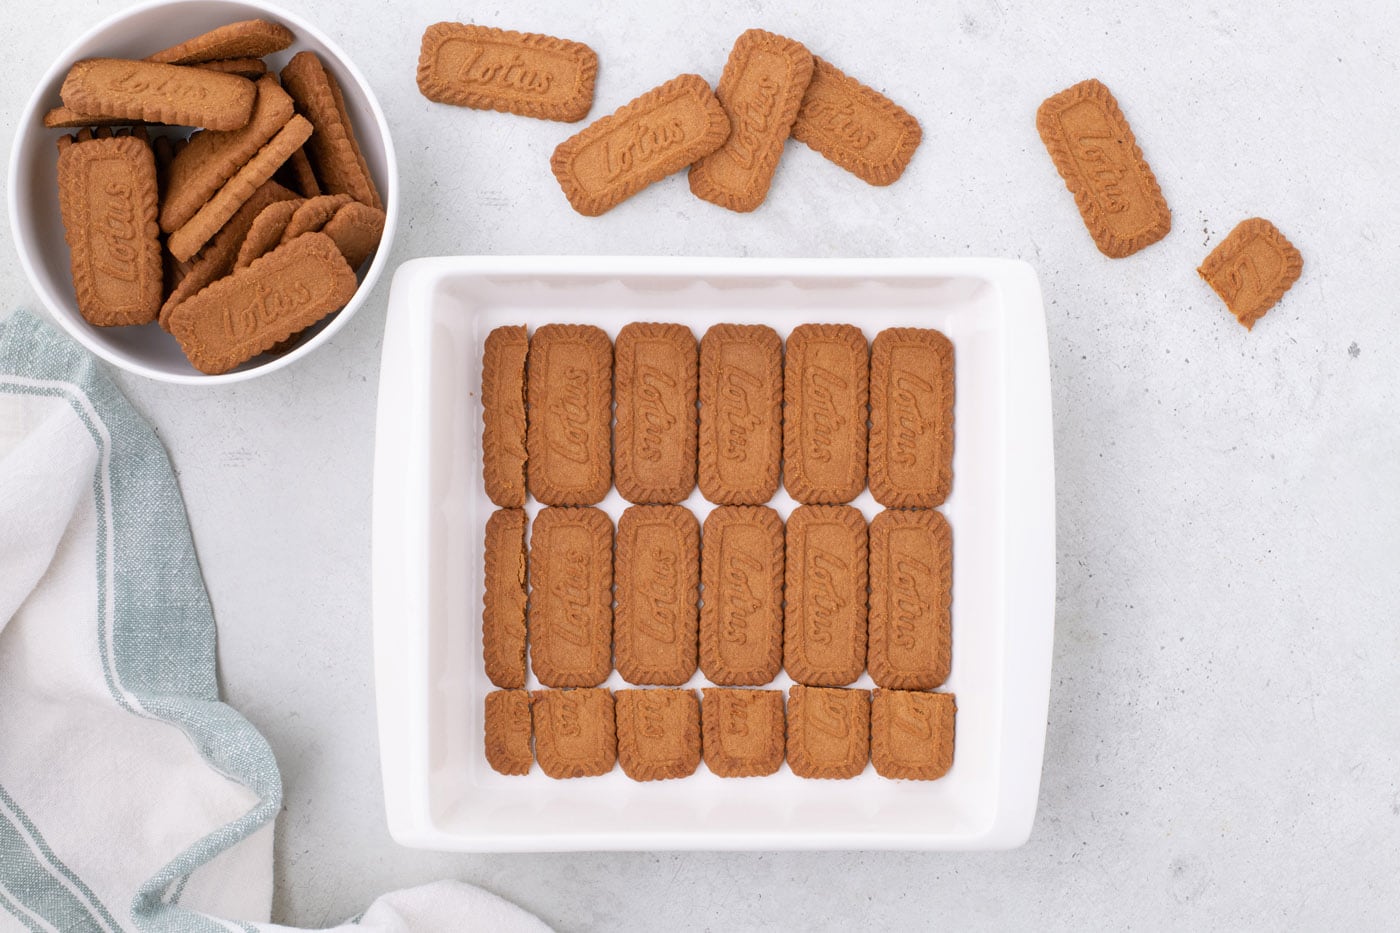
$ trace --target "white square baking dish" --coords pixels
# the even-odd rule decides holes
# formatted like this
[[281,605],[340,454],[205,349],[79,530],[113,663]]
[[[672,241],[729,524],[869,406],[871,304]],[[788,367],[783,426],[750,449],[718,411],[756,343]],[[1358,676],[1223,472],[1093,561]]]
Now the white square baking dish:
[[[1036,275],[1024,262],[985,259],[781,260],[595,257],[461,257],[411,260],[397,270],[391,292],[380,382],[375,470],[373,548],[374,645],[381,755],[389,830],[405,846],[464,851],[541,851],[623,849],[994,849],[1020,846],[1030,833],[1039,791],[1052,653],[1055,568],[1051,409],[1045,320]],[[784,336],[800,322],[850,322],[871,337],[888,326],[934,326],[955,343],[956,369],[954,491],[942,509],[954,530],[953,665],[945,690],[957,694],[956,750],[952,771],[935,782],[895,781],[867,771],[849,781],[803,781],[784,768],[772,777],[722,779],[701,769],[686,779],[638,784],[616,769],[607,776],[555,782],[536,769],[527,777],[502,777],[487,766],[482,749],[482,700],[489,690],[480,652],[483,527],[492,508],[481,481],[479,388],[482,343],[490,329],[505,323],[589,322],[614,335],[628,321],[685,322],[699,338],[713,322],[768,323]],[[616,520],[625,504],[613,490],[601,506]],[[702,520],[710,507],[696,491],[685,504]],[[870,518],[879,510],[867,491],[853,503]],[[785,518],[794,505],[781,490],[772,504]],[[607,686],[626,687],[615,672]]]

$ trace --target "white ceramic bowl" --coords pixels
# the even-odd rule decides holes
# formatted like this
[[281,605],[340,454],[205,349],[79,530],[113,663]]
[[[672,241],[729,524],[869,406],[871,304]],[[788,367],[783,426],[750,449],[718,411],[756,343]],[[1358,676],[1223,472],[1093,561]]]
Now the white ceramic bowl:
[[[297,15],[260,0],[156,0],[119,13],[91,29],[61,53],[38,84],[21,117],[12,150],[9,175],[9,214],[21,263],[33,286],[61,325],[84,346],[120,369],[166,382],[210,385],[245,380],[292,364],[331,339],[363,303],[387,263],[395,232],[399,199],[397,166],[389,129],[376,98],[360,71],[325,34]],[[259,17],[282,23],[296,35],[291,49],[268,58],[269,66],[279,69],[296,51],[314,50],[341,86],[356,135],[385,204],[386,218],[382,240],[372,261],[362,269],[359,289],[343,309],[316,325],[295,349],[279,357],[261,355],[227,374],[210,376],[193,369],[172,337],[153,323],[138,327],[98,328],[86,322],[78,311],[70,271],[70,259],[59,212],[56,175],[56,140],[63,131],[43,128],[42,114],[59,103],[59,88],[73,61],[94,56],[141,57],[222,24]]]

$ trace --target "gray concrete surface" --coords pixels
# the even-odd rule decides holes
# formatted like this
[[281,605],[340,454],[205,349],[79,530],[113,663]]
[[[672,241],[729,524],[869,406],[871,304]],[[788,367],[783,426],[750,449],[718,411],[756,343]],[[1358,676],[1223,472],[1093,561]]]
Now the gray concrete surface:
[[[278,825],[276,920],[318,926],[358,913],[377,892],[446,876],[478,882],[567,929],[904,928],[1383,928],[1400,912],[1400,539],[1400,301],[1394,280],[1400,231],[1400,186],[1395,183],[1400,7],[1387,2],[1316,5],[959,0],[934,4],[819,2],[416,3],[310,0],[292,3],[336,37],[375,84],[395,132],[406,195],[394,260],[429,254],[606,253],[825,256],[1011,255],[1032,262],[1042,277],[1050,329],[1059,521],[1057,636],[1044,777],[1036,829],[1027,847],[1007,854],[646,854],[458,857],[400,849],[384,831],[373,708],[369,602],[370,490],[376,380],[388,280],[333,343],[292,370],[223,390],[195,390],[118,377],[172,451],[220,625],[220,669],[226,696],[268,735],[283,767],[287,805]],[[412,79],[422,27],[444,18],[561,34],[591,43],[601,55],[595,116],[683,70],[717,78],[734,35],[754,24],[787,33],[904,104],[922,121],[926,138],[904,179],[888,189],[871,188],[791,142],[767,205],[745,217],[694,200],[677,176],[597,221],[570,212],[546,165],[566,126],[429,104]],[[1092,74],[1116,91],[1175,213],[1168,239],[1129,260],[1105,260],[1092,246],[1032,127],[1041,98]],[[1193,270],[1239,219],[1258,214],[1275,219],[1307,257],[1303,279],[1251,334],[1236,324]],[[0,96],[0,122],[12,126],[34,80],[79,29],[127,3],[59,0],[6,10],[8,79]],[[0,232],[0,306],[38,308],[5,231]]]

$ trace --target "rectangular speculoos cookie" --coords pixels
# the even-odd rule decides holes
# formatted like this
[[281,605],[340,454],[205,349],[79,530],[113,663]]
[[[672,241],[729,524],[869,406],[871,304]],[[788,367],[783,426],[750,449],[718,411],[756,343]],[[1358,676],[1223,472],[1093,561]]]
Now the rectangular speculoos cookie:
[[721,147],[692,166],[688,178],[691,190],[697,197],[742,213],[756,209],[765,199],[781,154],[813,72],[813,56],[800,42],[757,28],[745,31],[736,42],[727,61],[716,92],[731,122],[730,136]]
[[494,690],[485,697],[484,728],[484,745],[486,759],[493,770],[506,775],[528,775],[532,765],[530,696],[525,690]]
[[654,182],[683,169],[718,148],[729,135],[729,118],[705,79],[695,74],[683,74],[648,92],[588,126],[557,146],[551,158],[551,168],[571,206],[585,216],[599,216]]
[[865,669],[867,641],[867,526],[861,513],[851,506],[802,506],[789,515],[786,532],[786,613],[784,627],[784,664],[788,674],[798,683],[817,686],[841,686],[854,682]]
[[783,665],[783,605],[784,537],[782,518],[771,508],[759,506],[720,506],[711,511],[704,523],[702,554],[703,602],[700,619],[700,667],[713,683],[734,686],[767,684],[775,678]]
[[872,700],[871,757],[877,773],[886,778],[921,780],[933,780],[944,776],[952,766],[954,754],[956,703],[953,694],[876,689]]
[[52,129],[56,128],[75,129],[112,127],[133,124],[141,124],[147,121],[116,117],[99,117],[94,115],[79,113],[62,105],[47,111],[42,120],[44,127]]
[[540,683],[554,687],[599,686],[612,670],[613,592],[613,526],[607,514],[596,508],[547,508],[540,511],[533,521],[529,552],[530,597],[529,602],[530,656],[533,670]]
[[652,689],[648,690],[619,690],[615,695],[618,756],[623,771],[634,781],[649,781],[686,777],[695,771],[701,759],[701,708],[694,691],[686,689]]
[[742,777],[771,775],[779,769],[785,754],[784,694],[779,690],[746,690],[726,688],[704,688],[703,693],[702,726],[704,760],[708,769],[720,777]]
[[233,130],[246,124],[253,109],[256,92],[253,83],[242,77],[192,67],[119,59],[87,59],[74,64],[63,82],[60,95],[64,105],[77,113],[132,121],[203,127],[213,130]]
[[680,685],[693,677],[697,667],[700,527],[692,514],[684,506],[631,506],[623,512],[617,528],[615,641],[617,669],[626,681],[636,684]]
[[606,333],[593,325],[551,324],[538,327],[531,341],[528,384],[527,471],[530,493],[547,505],[594,505],[603,499],[611,486],[611,448],[613,347]]
[[784,450],[784,484],[791,497],[805,504],[835,504],[849,502],[866,487],[869,360],[867,340],[856,326],[840,324],[803,324],[794,329],[788,337],[785,375]]
[[481,398],[483,409],[483,429],[482,446],[484,486],[488,497],[501,507],[520,507],[525,504],[526,424],[526,364],[529,342],[525,326],[502,326],[491,331],[486,338],[483,355]]
[[336,242],[352,269],[358,269],[378,247],[387,217],[386,212],[358,202],[352,201],[341,206],[320,230]]
[[451,22],[439,22],[428,27],[423,34],[416,81],[423,96],[437,102],[566,122],[580,121],[591,109],[598,63],[597,54],[587,45],[554,37]]
[[794,774],[804,778],[844,779],[855,777],[863,771],[870,756],[870,691],[859,689],[831,689],[795,685],[790,689],[787,719],[787,760]]
[[719,324],[711,327],[702,338],[700,352],[699,483],[702,494],[711,502],[724,505],[762,505],[777,491],[783,450],[783,375],[781,339],[773,329],[764,325]]
[[255,81],[265,76],[268,70],[266,65],[260,58],[244,57],[238,58],[217,59],[205,62],[191,63],[196,67],[207,70],[237,75],[246,79]]
[[532,693],[532,705],[536,757],[544,773],[551,778],[561,779],[602,775],[612,770],[617,760],[616,726],[613,696],[606,688],[588,688],[567,690],[537,690]]
[[680,324],[630,323],[621,328],[615,343],[615,375],[616,421],[614,445],[614,475],[619,493],[630,502],[642,504],[679,503],[693,491],[696,476],[698,345],[689,328]]
[[916,328],[894,328],[881,331],[873,342],[870,389],[869,486],[876,501],[889,508],[934,507],[944,502],[951,487],[955,390],[954,353],[951,342],[937,330]]
[[801,106],[791,129],[792,136],[836,164],[872,185],[882,186],[891,184],[901,176],[922,139],[922,130],[917,120],[897,104],[818,57]]
[[1113,95],[1101,82],[1091,79],[1079,83],[1045,100],[1037,110],[1036,127],[1055,165],[1064,180],[1099,251],[1112,258],[1124,258],[1163,238],[1171,229],[1171,215],[1157,181]]
[[295,102],[298,110],[314,125],[315,132],[306,145],[306,151],[327,194],[350,194],[354,199],[378,209],[383,209],[384,205],[357,140],[339,84],[313,51],[305,50],[295,54],[281,72],[282,83]]
[[243,269],[218,280],[173,308],[168,318],[169,328],[194,367],[211,375],[225,372],[306,328],[347,304],[359,284],[332,240],[320,233],[308,233],[270,252]]
[[948,677],[951,660],[951,607],[952,566],[951,531],[945,518],[935,510],[886,510],[878,514],[870,524],[870,588],[868,670],[878,686],[905,689],[926,689],[938,686]]
[[525,685],[526,661],[526,552],[525,542],[526,516],[522,509],[499,509],[490,516],[486,525],[484,554],[485,580],[483,599],[482,636],[484,665],[487,676],[498,687],[519,688]]
[[250,19],[226,24],[150,55],[148,61],[182,64],[200,64],[238,58],[256,59],[286,49],[294,40],[293,32],[280,24],[262,19]]
[[97,326],[144,324],[156,319],[162,301],[163,283],[162,255],[157,222],[157,180],[153,152],[145,140],[132,136],[99,138],[75,143],[66,138],[60,145],[58,176],[60,211],[71,256],[71,271],[78,307],[85,320]]

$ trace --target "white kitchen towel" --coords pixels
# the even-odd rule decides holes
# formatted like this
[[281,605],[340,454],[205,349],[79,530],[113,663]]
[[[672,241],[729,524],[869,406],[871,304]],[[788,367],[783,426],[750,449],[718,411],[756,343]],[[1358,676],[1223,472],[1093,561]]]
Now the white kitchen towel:
[[[85,351],[22,311],[0,326],[0,908],[0,928],[59,931],[284,929],[268,925],[272,893],[273,821],[281,805],[281,778],[270,748],[249,722],[219,699],[215,674],[215,626],[178,489],[161,442]],[[345,929],[398,931],[438,929],[541,930],[540,921],[495,896],[466,884],[443,882],[384,896]]]

